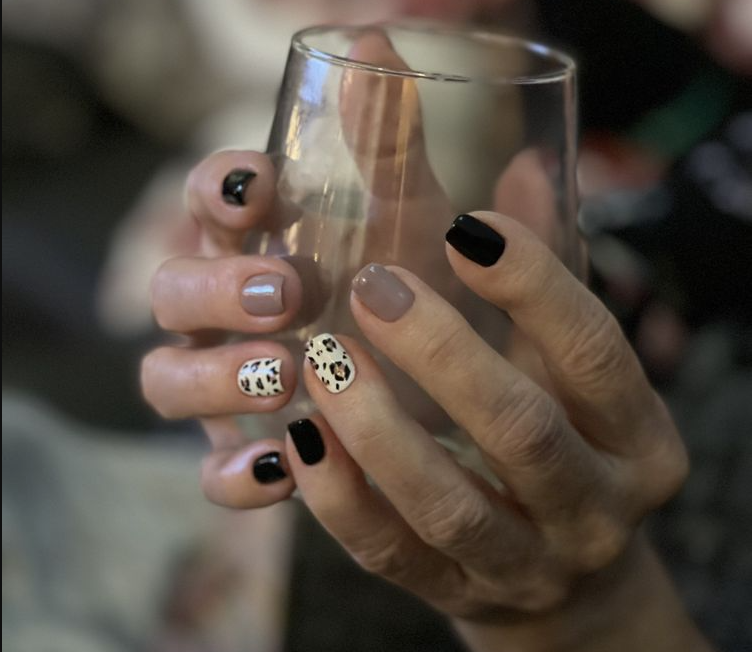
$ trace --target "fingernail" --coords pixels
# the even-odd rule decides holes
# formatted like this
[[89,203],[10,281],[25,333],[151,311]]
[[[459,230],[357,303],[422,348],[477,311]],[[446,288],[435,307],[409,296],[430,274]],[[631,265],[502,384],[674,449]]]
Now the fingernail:
[[310,419],[301,419],[288,424],[288,430],[297,451],[302,461],[307,465],[313,465],[319,462],[324,457],[325,451],[323,440],[316,425]]
[[356,374],[355,366],[344,348],[332,334],[324,333],[310,339],[307,343],[305,349],[305,354],[320,381],[324,384],[327,390],[332,393],[339,393],[345,390],[354,381]]
[[455,218],[451,227],[447,232],[445,237],[447,242],[461,254],[472,261],[484,267],[489,267],[496,263],[503,253],[505,248],[505,241],[503,237],[484,223],[469,214],[463,214]]
[[257,481],[262,484],[269,484],[284,479],[287,475],[281,465],[281,454],[275,451],[266,454],[258,458],[253,465],[253,474]]
[[404,315],[414,302],[414,293],[395,275],[379,264],[369,264],[356,275],[352,282],[352,288],[357,296],[379,319],[389,322],[395,321]]
[[259,358],[246,361],[240,368],[238,372],[238,386],[243,393],[254,397],[262,397],[273,396],[285,392],[280,376],[281,360],[276,358]]
[[241,305],[246,312],[255,316],[270,316],[282,314],[284,310],[282,289],[285,277],[275,273],[256,275],[248,279],[241,292]]
[[222,186],[222,196],[225,202],[232,205],[241,206],[245,205],[244,193],[249,182],[257,176],[254,171],[242,169],[234,169],[224,178]]

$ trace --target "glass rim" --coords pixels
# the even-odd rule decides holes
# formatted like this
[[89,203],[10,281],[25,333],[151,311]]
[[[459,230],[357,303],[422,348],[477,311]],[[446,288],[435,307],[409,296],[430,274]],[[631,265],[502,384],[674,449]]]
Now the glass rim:
[[[293,33],[291,46],[294,50],[304,55],[342,67],[366,71],[389,76],[451,82],[525,85],[561,82],[574,75],[576,68],[575,60],[563,51],[528,38],[470,27],[465,28],[422,23],[400,22],[384,22],[364,25],[342,25],[326,24],[310,26]],[[515,47],[559,65],[552,70],[532,75],[506,76],[474,76],[384,67],[355,60],[314,47],[305,42],[306,38],[313,35],[337,32],[364,32],[380,28],[387,30],[392,29],[418,33],[460,37],[473,41]]]

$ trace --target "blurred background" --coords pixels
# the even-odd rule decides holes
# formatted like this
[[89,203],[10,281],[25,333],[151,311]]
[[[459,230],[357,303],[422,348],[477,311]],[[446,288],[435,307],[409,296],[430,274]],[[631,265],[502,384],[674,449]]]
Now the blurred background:
[[180,192],[187,169],[209,152],[222,147],[264,149],[290,36],[298,27],[321,22],[367,22],[405,16],[475,24],[537,37],[573,52],[580,66],[582,231],[590,241],[593,285],[621,321],[656,385],[668,399],[690,449],[694,471],[682,494],[650,521],[653,535],[694,617],[706,634],[724,650],[752,649],[752,264],[752,0],[390,0],[379,3],[356,0],[3,0],[3,54],[3,645],[12,652],[149,650],[154,652],[461,650],[444,622],[412,599],[359,571],[295,502],[252,513],[231,513],[206,505],[198,487],[198,467],[206,446],[195,423],[163,423],[143,404],[137,385],[139,356],[160,341],[148,311],[148,278],[165,257],[187,246]]

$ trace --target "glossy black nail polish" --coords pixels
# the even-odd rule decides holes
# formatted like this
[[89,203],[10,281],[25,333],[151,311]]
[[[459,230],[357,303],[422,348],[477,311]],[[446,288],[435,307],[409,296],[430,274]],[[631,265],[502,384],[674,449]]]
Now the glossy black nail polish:
[[269,484],[283,479],[287,477],[280,463],[281,459],[280,453],[276,452],[270,452],[258,458],[253,465],[253,474],[257,481],[262,484]]
[[223,181],[222,188],[222,197],[226,203],[238,206],[245,205],[244,193],[248,184],[257,174],[251,170],[235,169],[228,174]]
[[497,262],[505,250],[505,241],[503,237],[484,223],[469,214],[463,214],[455,218],[451,227],[447,232],[445,237],[447,242],[462,255],[474,262],[484,267],[489,267]]
[[313,465],[319,462],[324,457],[325,451],[324,444],[320,434],[314,423],[308,419],[301,419],[289,424],[288,429],[294,444],[301,459],[306,465]]

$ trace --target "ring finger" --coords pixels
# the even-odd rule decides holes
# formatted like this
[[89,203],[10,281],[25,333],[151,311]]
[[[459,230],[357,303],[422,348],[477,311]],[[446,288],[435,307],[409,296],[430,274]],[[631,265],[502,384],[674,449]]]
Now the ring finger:
[[296,375],[292,359],[286,348],[274,342],[252,341],[201,349],[174,347],[162,347],[149,353],[142,362],[141,375],[143,392],[147,400],[164,418],[198,417],[275,411],[286,404],[295,391]]

